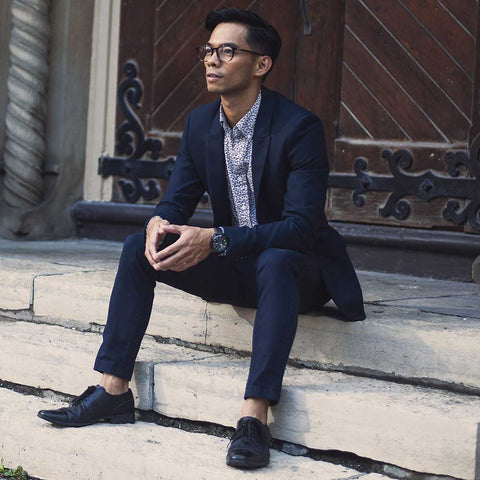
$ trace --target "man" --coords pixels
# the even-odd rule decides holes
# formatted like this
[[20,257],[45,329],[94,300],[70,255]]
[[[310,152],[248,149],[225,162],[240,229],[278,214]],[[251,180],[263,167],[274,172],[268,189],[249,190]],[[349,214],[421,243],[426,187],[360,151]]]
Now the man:
[[[38,412],[41,418],[61,426],[81,426],[104,420],[116,423],[134,422],[133,396],[128,387],[137,354],[149,320],[156,281],[160,281],[208,300],[258,308],[253,331],[251,364],[240,418],[227,453],[227,464],[234,467],[254,468],[268,465],[270,433],[266,424],[268,407],[279,402],[282,379],[296,330],[298,313],[322,307],[331,297],[348,321],[364,320],[362,294],[343,240],[327,223],[324,213],[325,196],[329,169],[322,126],[318,118],[280,95],[261,86],[278,56],[281,40],[274,28],[255,13],[234,9],[221,9],[208,13],[205,24],[210,36],[207,44],[199,47],[198,53],[205,66],[208,91],[220,95],[220,99],[192,111],[188,116],[175,168],[165,194],[146,226],[144,235],[131,235],[125,242],[111,298],[107,323],[94,368],[103,374],[99,386],[89,388],[67,408]],[[186,225],[204,191],[210,194],[215,228],[199,228]]]

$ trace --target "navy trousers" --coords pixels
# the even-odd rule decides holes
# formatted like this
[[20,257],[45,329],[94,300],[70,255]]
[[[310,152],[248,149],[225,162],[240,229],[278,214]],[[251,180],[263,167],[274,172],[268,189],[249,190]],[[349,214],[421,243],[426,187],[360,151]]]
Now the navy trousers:
[[257,308],[253,331],[251,364],[244,398],[255,397],[269,399],[272,405],[278,402],[285,368],[295,335],[299,313],[320,307],[329,300],[321,280],[320,267],[315,258],[295,251],[283,249],[267,249],[258,256],[232,261],[225,257],[210,255],[202,262],[182,272],[165,271],[157,272],[150,265],[144,255],[144,234],[133,234],[126,239],[120,260],[117,274],[111,296],[107,321],[103,336],[103,341],[94,364],[95,371],[110,373],[130,381],[133,371],[134,363],[150,318],[156,282],[161,282],[211,301]]

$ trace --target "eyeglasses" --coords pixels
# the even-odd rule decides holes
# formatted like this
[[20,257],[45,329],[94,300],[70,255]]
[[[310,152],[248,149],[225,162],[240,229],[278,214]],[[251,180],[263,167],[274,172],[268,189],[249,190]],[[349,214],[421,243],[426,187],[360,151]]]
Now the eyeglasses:
[[263,55],[263,54],[233,46],[227,45],[222,45],[218,47],[214,47],[207,45],[203,45],[197,48],[198,58],[203,62],[207,59],[210,59],[216,51],[218,59],[222,62],[228,62],[232,60],[236,52],[238,51],[250,53],[256,55]]

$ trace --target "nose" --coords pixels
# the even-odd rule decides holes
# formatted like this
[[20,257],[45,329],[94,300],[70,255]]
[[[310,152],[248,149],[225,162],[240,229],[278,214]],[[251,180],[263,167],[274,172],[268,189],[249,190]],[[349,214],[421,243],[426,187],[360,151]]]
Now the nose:
[[209,66],[217,66],[221,64],[218,54],[218,50],[215,49],[212,54],[208,57],[205,58],[205,64]]

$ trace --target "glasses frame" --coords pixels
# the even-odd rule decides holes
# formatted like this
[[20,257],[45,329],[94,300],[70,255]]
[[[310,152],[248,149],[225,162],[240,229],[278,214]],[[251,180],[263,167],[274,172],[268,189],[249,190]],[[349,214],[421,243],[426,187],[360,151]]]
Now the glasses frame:
[[[264,56],[264,54],[245,49],[240,48],[236,46],[228,44],[223,44],[217,47],[213,47],[207,44],[200,46],[196,48],[198,57],[199,57],[199,61],[204,63],[207,58],[207,53],[203,59],[200,58],[200,49],[206,47],[211,48],[212,52],[209,58],[211,58],[216,53],[217,57],[220,62],[230,62],[234,57],[236,52],[239,51],[248,53],[260,56]],[[228,47],[233,50],[232,57],[228,60],[223,60],[220,58],[219,49],[224,47]]]

